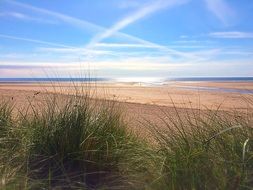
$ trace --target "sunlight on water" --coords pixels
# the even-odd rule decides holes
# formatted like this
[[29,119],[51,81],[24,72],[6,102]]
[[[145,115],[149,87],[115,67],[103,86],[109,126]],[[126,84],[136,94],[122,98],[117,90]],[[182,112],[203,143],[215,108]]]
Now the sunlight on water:
[[164,78],[154,77],[127,77],[125,78],[116,78],[115,81],[120,82],[134,82],[149,83],[161,83],[165,81],[165,79]]

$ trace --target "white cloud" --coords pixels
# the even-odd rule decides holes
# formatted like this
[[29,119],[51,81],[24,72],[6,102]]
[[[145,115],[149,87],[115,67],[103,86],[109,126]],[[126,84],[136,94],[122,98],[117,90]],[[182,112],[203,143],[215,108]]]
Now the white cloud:
[[75,48],[75,47],[62,44],[51,42],[40,40],[35,39],[27,38],[20,37],[7,35],[3,34],[0,34],[0,38],[4,38],[14,40],[19,40],[28,42],[42,44],[47,45],[60,47],[71,48]]
[[[149,49],[154,50],[157,48],[151,45],[140,44],[126,43],[97,43],[95,46],[95,48],[105,48],[120,49],[125,48],[130,49],[128,48],[139,49]],[[182,44],[174,45],[176,44],[168,45],[167,48],[171,47],[169,48],[187,49],[201,48],[205,48],[212,47],[208,44],[207,46],[207,44],[201,45],[201,41],[199,41],[199,44]],[[175,54],[173,53],[165,52],[161,52],[159,53],[170,54]],[[145,53],[150,53],[150,51]],[[164,47],[166,47],[165,45]]]
[[[87,30],[87,29],[97,33],[97,32],[101,34],[101,32],[106,33],[112,29],[107,29],[96,24],[70,16],[60,13],[41,8],[36,7],[28,4],[22,3],[12,0],[4,0],[4,1],[9,3],[37,13],[39,13],[51,16],[51,17],[56,18],[70,25],[83,29]],[[142,39],[138,37],[121,32],[117,31],[114,32],[116,33],[110,34],[121,38],[124,39],[138,43],[143,45],[152,47],[162,52],[171,54],[189,59],[195,59],[196,57],[190,53],[175,50],[168,47],[164,46]],[[164,0],[162,1],[160,0],[155,3],[154,10],[158,10],[159,6],[164,5],[165,5],[167,1],[168,5],[167,6],[172,5],[170,6],[175,5],[181,3],[187,2],[189,0],[182,0],[178,1],[174,0],[168,1],[170,0]],[[142,14],[145,12],[145,16],[152,13],[154,11],[149,10],[150,11],[145,11],[141,10]],[[38,43],[43,42],[40,40],[31,40],[27,39],[31,42]],[[137,14],[133,17],[140,19],[139,13],[134,13]],[[54,43],[49,42],[45,42],[49,45],[54,45]],[[152,9],[150,8],[144,8],[147,9]],[[129,19],[133,21],[130,22],[132,22],[135,20]],[[95,45],[96,43],[92,44]],[[22,39],[17,39],[20,40]]]
[[58,53],[62,53],[66,55],[66,53],[69,54],[74,54],[90,56],[93,55],[113,55],[113,53],[112,51],[104,50],[94,50],[83,48],[49,48],[41,47],[43,48],[38,48],[38,50],[44,52],[48,52],[53,53],[51,52]]
[[[251,60],[245,60],[219,61],[210,61],[195,63],[197,62],[187,62],[179,64],[171,62],[164,63],[162,62],[153,62],[148,59],[128,59],[122,62],[112,61],[99,61],[89,64],[85,62],[65,62],[61,61],[49,62],[20,62],[0,61],[0,65],[4,68],[0,70],[1,77],[29,77],[33,76],[40,77],[76,77],[80,76],[80,73],[93,73],[95,74],[90,76],[105,77],[131,77],[137,74],[143,74],[142,76],[158,76],[164,77],[175,76],[224,76],[224,72],[226,71],[226,76],[252,76],[253,66]],[[57,76],[54,74],[57,73]]]
[[183,0],[184,1],[180,0],[157,0],[145,5],[133,13],[130,14],[116,23],[111,27],[103,32],[95,36],[90,42],[87,46],[90,47],[92,47],[97,43],[113,35],[124,28],[133,23],[148,16],[149,15],[158,11],[164,9],[185,3],[187,1]]
[[23,19],[27,17],[24,15],[24,14],[16,12],[1,12],[0,15],[0,17],[12,17],[20,19]]
[[208,34],[212,37],[217,38],[232,38],[236,39],[249,38],[253,38],[253,32],[243,32],[235,31],[232,31],[228,32],[215,32]]
[[234,20],[235,15],[235,11],[233,10],[231,6],[230,7],[226,1],[227,0],[205,0],[206,4],[208,8],[223,24],[228,25],[229,25],[232,20]]
[[126,43],[97,43],[93,46],[98,47],[113,48],[154,48],[154,46],[142,44]]
[[81,28],[91,30],[96,32],[105,30],[106,29],[90,22],[76,18],[60,13],[41,8],[36,7],[28,4],[12,0],[3,0],[5,1],[16,6],[22,7],[22,8],[30,10],[34,12],[43,14],[51,16],[71,25]]
[[148,70],[169,70],[175,68],[181,68],[189,65],[185,63],[185,64],[164,63],[160,63],[158,59],[157,62],[153,62],[148,60],[142,59],[128,59],[119,63],[118,61],[112,62],[105,61],[97,62],[93,64],[95,69],[100,69],[100,70],[104,69],[108,69],[127,70],[139,71]]
[[[85,46],[88,48],[93,48],[103,40],[114,35],[134,41],[140,44],[140,46],[142,45],[149,48],[153,48],[168,54],[189,59],[194,59],[197,57],[196,56],[190,53],[175,50],[168,47],[157,44],[137,37],[127,34],[120,32],[119,31],[124,28],[133,23],[153,13],[162,9],[179,5],[186,3],[189,0],[180,0],[178,1],[174,0],[168,1],[170,0],[157,0],[159,1],[154,1],[137,10],[137,11],[124,18],[118,22],[113,25],[112,27],[97,35],[92,39],[91,39],[90,43]],[[139,46],[136,43],[135,47]]]
[[41,18],[36,17],[27,15],[28,14],[24,14],[19,12],[1,12],[0,15],[0,17],[13,18],[18,19],[24,21],[31,21],[39,23],[52,24],[57,24],[57,22],[52,20]]
[[62,70],[71,71],[76,70],[76,71],[80,70],[80,66],[83,69],[99,70],[100,71],[113,69],[114,70],[124,70],[135,71],[144,70],[148,71],[155,70],[168,70],[176,68],[182,68],[190,65],[187,63],[177,64],[170,62],[172,63],[166,63],[166,64],[161,61],[160,63],[158,59],[156,62],[151,60],[147,58],[139,58],[137,59],[127,59],[119,63],[118,61],[94,61],[90,64],[77,62],[67,62],[67,63],[62,61],[48,62],[35,61],[33,62],[23,62],[15,61],[17,62],[5,61],[0,61],[0,64],[3,68],[11,70],[17,70],[21,68],[24,69],[32,69],[36,70],[37,69],[41,70],[46,69],[57,70],[61,71]]

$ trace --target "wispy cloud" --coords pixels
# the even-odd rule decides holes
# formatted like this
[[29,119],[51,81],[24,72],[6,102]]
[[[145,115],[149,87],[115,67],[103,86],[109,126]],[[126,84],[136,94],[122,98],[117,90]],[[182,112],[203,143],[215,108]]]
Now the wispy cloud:
[[33,11],[37,13],[45,14],[53,17],[56,18],[61,21],[69,24],[76,27],[81,28],[88,30],[94,31],[96,32],[105,30],[106,29],[102,27],[87,21],[76,18],[60,13],[41,8],[36,7],[28,4],[12,0],[2,0],[13,5],[17,6]]
[[29,15],[18,12],[1,12],[0,15],[0,17],[11,18],[20,19],[18,20],[26,21],[30,21],[39,23],[52,24],[57,24],[57,22],[52,20],[42,18],[38,18],[33,16],[29,16]]
[[74,54],[90,56],[95,55],[113,55],[113,52],[108,50],[94,50],[83,48],[64,48],[66,47],[60,48],[56,48],[40,47],[42,48],[37,48],[38,51],[45,52],[61,53],[66,54],[66,53],[69,54]]
[[29,42],[34,43],[47,45],[52,46],[54,46],[68,48],[77,48],[75,47],[66,45],[58,43],[51,42],[40,40],[28,38],[26,38],[14,36],[2,34],[0,34],[0,38],[10,39],[13,40],[17,40]]
[[190,65],[186,63],[179,64],[169,63],[167,63],[165,64],[158,61],[157,59],[157,62],[155,62],[139,58],[140,59],[128,59],[124,61],[121,61],[120,64],[116,61],[112,62],[104,61],[96,62],[95,67],[97,69],[109,69],[128,70],[135,70],[133,71],[143,70],[141,71],[147,70],[151,71],[152,70],[170,70],[174,68],[180,68],[185,67]]
[[[0,69],[0,77],[29,77],[33,76],[40,77],[44,77],[46,72],[47,76],[55,77],[55,73],[61,73],[62,77],[76,76],[80,76],[80,71],[99,71],[97,76],[102,77],[110,77],[115,76],[126,77],[131,77],[142,73],[142,76],[151,76],[155,73],[159,73],[161,77],[176,76],[185,76],[189,75],[194,76],[221,76],[225,69],[227,76],[252,76],[253,67],[252,65],[252,61],[248,60],[210,61],[204,63],[202,62],[197,63],[193,62],[178,64],[170,63],[168,62],[165,64],[159,61],[155,63],[149,60],[145,59],[128,59],[122,62],[112,61],[99,61],[95,63],[91,68],[86,65],[82,65],[80,68],[80,62],[36,62],[34,61],[29,63],[27,62],[10,62],[6,61],[0,62],[2,69]],[[123,71],[119,74],[119,71]],[[240,69],[245,68],[247,69]]]
[[[157,49],[154,46],[145,44],[141,44],[127,43],[97,43],[96,45],[95,43],[95,48],[105,48],[120,49],[125,48],[142,49]],[[210,47],[211,46],[206,44],[204,45],[199,45],[201,44],[201,40],[200,42],[199,40],[197,45],[197,40],[195,44],[181,44],[175,45],[175,44],[167,46],[169,48],[187,49],[204,48]]]
[[44,67],[36,65],[18,65],[14,64],[12,65],[0,65],[0,70],[4,69],[8,70],[6,69],[11,70],[18,70],[22,69],[20,70],[27,69],[40,69]]
[[0,12],[0,17],[12,17],[20,19],[26,19],[27,17],[27,16],[21,13],[15,12]]
[[[65,23],[69,23],[68,24],[82,29],[89,30],[90,30],[101,35],[103,33],[108,33],[108,30],[112,31],[111,29],[107,29],[103,27],[93,23],[73,17],[68,15],[45,9],[36,7],[28,4],[22,3],[12,0],[2,0],[4,1],[23,8],[33,11],[37,13],[45,14],[58,19]],[[147,40],[142,39],[138,37],[121,32],[117,31],[114,32],[116,33],[112,33],[109,35],[114,35],[123,39],[125,39],[147,46],[151,46],[156,49],[163,52],[173,54],[177,56],[188,58],[196,58],[195,56],[189,53],[187,53],[175,50],[162,45],[151,42]],[[167,4],[168,2],[167,8],[170,4],[170,6],[178,4],[187,2],[189,0],[182,0],[178,1],[174,0],[168,1],[170,0],[166,0]],[[162,0],[159,0],[153,11],[150,11],[149,15],[153,12],[158,10],[160,4],[161,7],[161,4],[166,5],[165,0],[161,1]],[[135,19],[137,18],[138,14],[141,14],[136,12]],[[93,46],[97,43],[100,41],[98,41],[91,46]],[[132,21],[130,22],[137,21],[131,19]],[[145,16],[149,13],[145,13],[145,15],[143,16]],[[143,9],[141,12],[142,12],[143,15]]]
[[[164,53],[170,54],[183,58],[191,59],[195,59],[197,57],[191,53],[179,51],[171,48],[167,46],[162,45],[142,39],[138,37],[135,37],[135,36],[123,33],[120,33],[122,37],[126,37],[125,38],[147,46],[151,47],[160,51]],[[96,42],[93,46],[95,46]]]
[[249,38],[253,38],[253,32],[245,32],[235,31],[232,31],[228,32],[214,32],[209,34],[209,36],[216,38],[232,38],[236,39]]
[[113,26],[101,33],[97,35],[93,38],[92,39],[88,45],[88,47],[93,46],[104,39],[109,37],[126,27],[131,24],[137,21],[146,17],[151,14],[163,9],[174,6],[184,4],[182,3],[188,2],[185,0],[157,0],[145,5],[133,13],[132,13],[113,25]]
[[[159,1],[154,1],[151,3],[144,5],[144,6],[128,16],[116,23],[111,27],[105,30],[94,37],[91,40],[86,46],[88,48],[93,48],[97,46],[97,44],[101,44],[100,42],[105,39],[114,35],[139,43],[141,47],[142,46],[148,48],[152,48],[156,49],[165,53],[172,54],[180,57],[187,58],[196,59],[196,56],[191,53],[188,53],[172,49],[172,48],[148,41],[135,36],[120,32],[120,30],[121,30],[131,24],[147,16],[160,10],[179,5],[181,5],[188,2],[190,0],[157,0]],[[139,46],[136,43],[135,47]]]
[[[92,57],[94,58],[98,57],[98,58],[102,55],[106,55],[121,58],[126,58],[130,56],[133,57],[143,57],[143,54],[147,54],[148,53],[146,52],[134,52],[132,53],[128,51],[112,51],[107,49],[114,48],[118,49],[125,48],[144,48],[144,49],[148,48],[153,49],[154,45],[137,44],[133,44],[109,43],[100,43],[96,44],[96,48],[94,49],[90,49],[83,47],[76,47],[58,43],[51,42],[40,40],[34,39],[15,36],[0,34],[0,38],[8,39],[13,40],[23,41],[31,43],[40,44],[49,46],[53,46],[51,47],[40,47],[35,49],[35,53],[42,52],[51,53],[49,54],[56,53],[58,53],[53,55],[61,56],[58,58],[69,56],[73,58],[76,56],[86,56],[87,59]],[[19,58],[31,58],[32,53],[28,54],[23,54],[9,53],[11,54],[6,54],[1,56],[5,58],[10,58],[14,59]],[[157,55],[154,57],[166,56],[175,54],[167,51],[162,51],[161,53],[149,52],[148,54]]]
[[235,16],[235,12],[232,8],[226,1],[227,0],[203,0],[205,1],[208,8],[223,24],[228,25],[229,25],[231,20],[233,20]]
[[[118,70],[136,70],[134,71],[143,70],[149,71],[154,70],[170,70],[174,68],[180,68],[184,67],[189,66],[189,63],[185,63],[179,64],[170,63],[164,64],[164,62],[159,60],[158,59],[156,63],[151,60],[147,58],[141,59],[142,58],[134,59],[130,58],[120,62],[116,61],[103,61],[105,60],[96,61],[95,64],[87,66],[88,65],[82,65],[81,69],[88,69],[88,67],[92,70],[111,70],[109,69]],[[7,61],[1,62],[0,60],[0,69],[18,70],[21,69],[32,69],[30,68],[42,70],[43,69],[53,69],[71,71],[76,70],[76,71],[80,70],[80,62],[61,62],[63,61],[47,62],[38,61],[30,62],[17,62],[19,61],[13,62]]]
[[154,48],[154,46],[145,44],[141,44],[127,43],[97,43],[93,46],[98,47],[113,48]]

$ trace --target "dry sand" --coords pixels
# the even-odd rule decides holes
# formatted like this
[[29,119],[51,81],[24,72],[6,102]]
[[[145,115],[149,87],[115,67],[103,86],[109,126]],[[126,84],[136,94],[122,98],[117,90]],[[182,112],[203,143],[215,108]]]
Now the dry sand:
[[[219,105],[221,110],[225,110],[238,109],[242,110],[247,109],[247,103],[244,98],[253,99],[253,95],[247,94],[242,94],[232,90],[251,90],[253,93],[253,83],[247,82],[195,82],[171,82],[164,85],[154,86],[150,86],[137,83],[109,83],[105,82],[103,83],[90,84],[88,88],[94,93],[97,98],[113,99],[122,102],[135,103],[139,103],[147,105],[153,105],[183,108],[207,109],[216,109]],[[8,94],[14,96],[18,95],[18,91],[34,92],[44,92],[68,94],[72,94],[76,92],[76,89],[81,89],[81,86],[85,86],[84,84],[76,83],[75,84],[71,83],[41,83],[37,84],[33,83],[0,83],[0,90],[1,95]],[[203,87],[220,88],[228,89],[233,91],[225,92],[218,90],[203,90]]]
[[[220,105],[221,110],[229,111],[235,109],[242,111],[246,110],[248,105],[245,99],[245,97],[253,102],[253,95],[242,94],[238,93],[233,93],[210,91],[195,90],[180,88],[185,86],[204,87],[216,87],[234,89],[253,89],[253,83],[213,83],[207,82],[203,83],[191,82],[171,82],[171,83],[159,86],[144,86],[138,83],[98,83],[89,85],[88,89],[95,93],[95,97],[103,99],[104,98],[118,100],[120,104],[124,109],[127,122],[130,124],[132,130],[146,138],[151,138],[152,134],[149,133],[144,123],[140,123],[146,120],[151,121],[162,126],[163,122],[159,118],[164,116],[164,111],[170,115],[175,115],[176,113],[174,107],[175,106],[180,114],[182,113],[203,111],[207,109],[217,109]],[[61,97],[65,97],[76,92],[77,88],[79,91],[83,85],[85,90],[85,84],[75,83],[75,88],[72,83],[56,83],[52,84],[44,83],[37,84],[31,83],[22,83],[18,84],[14,83],[0,83],[0,99],[6,99],[15,102],[16,111],[22,111],[28,104],[30,102],[37,105],[41,102],[45,101],[45,97],[53,93],[62,94]]]

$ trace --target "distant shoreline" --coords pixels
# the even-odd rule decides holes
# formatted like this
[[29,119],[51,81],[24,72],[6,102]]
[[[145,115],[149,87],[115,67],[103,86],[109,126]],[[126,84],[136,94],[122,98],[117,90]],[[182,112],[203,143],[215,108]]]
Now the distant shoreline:
[[26,83],[47,82],[127,82],[137,82],[151,84],[165,84],[168,82],[177,82],[175,81],[184,82],[253,82],[253,77],[188,77],[168,78],[160,78],[136,77],[130,78],[132,77],[126,78],[105,78],[101,77],[95,78],[97,77],[86,77],[82,78],[0,78],[0,83]]

